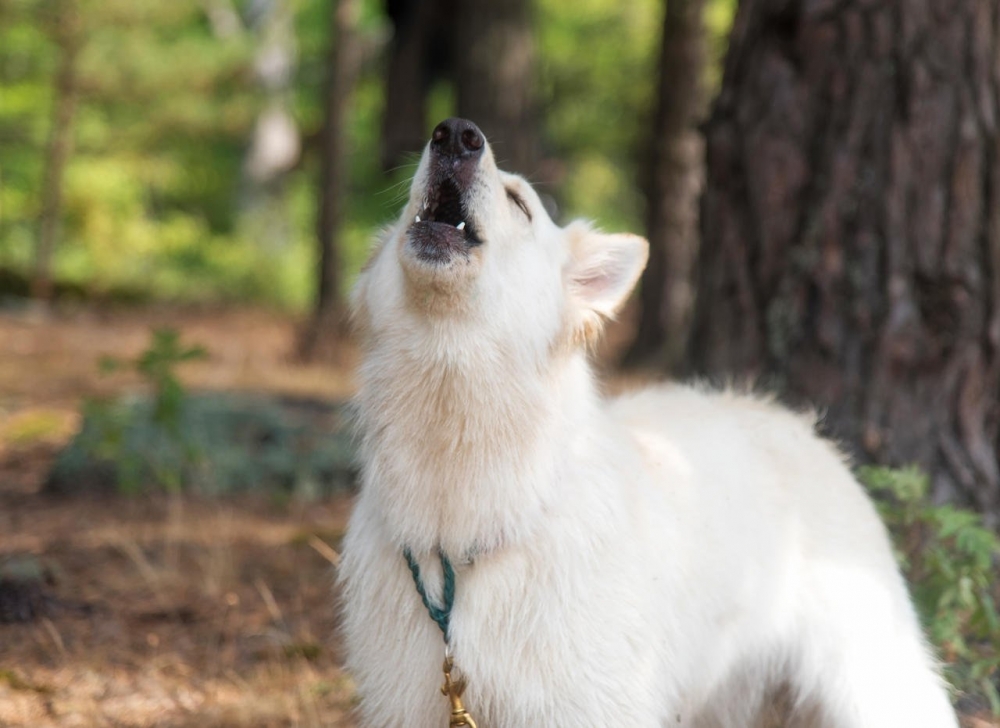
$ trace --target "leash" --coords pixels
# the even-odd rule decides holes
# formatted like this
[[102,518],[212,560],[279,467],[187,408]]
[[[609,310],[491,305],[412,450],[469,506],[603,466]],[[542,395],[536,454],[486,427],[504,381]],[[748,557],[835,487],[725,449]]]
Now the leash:
[[445,657],[443,666],[444,682],[441,688],[441,693],[448,698],[451,705],[451,711],[449,719],[449,728],[477,728],[477,724],[463,705],[461,697],[466,687],[465,678],[453,679],[451,674],[454,668],[449,642],[450,638],[449,632],[450,618],[455,596],[455,574],[451,562],[442,551],[438,551],[443,573],[442,606],[435,605],[429,597],[422,579],[419,565],[408,548],[402,552],[409,568],[417,591],[429,615],[442,631],[445,644]]
[[438,625],[442,632],[446,643],[449,641],[449,622],[455,594],[455,576],[453,567],[450,561],[444,553],[439,551],[439,556],[443,571],[442,606],[438,607],[430,601],[423,583],[419,566],[408,547],[403,553],[413,578],[418,593],[432,620]]

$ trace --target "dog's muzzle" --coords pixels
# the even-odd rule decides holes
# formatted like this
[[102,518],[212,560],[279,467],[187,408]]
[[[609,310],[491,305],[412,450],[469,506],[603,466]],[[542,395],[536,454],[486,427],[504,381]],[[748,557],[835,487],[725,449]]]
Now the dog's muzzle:
[[486,144],[485,137],[476,125],[468,120],[452,118],[442,122],[435,128],[429,146],[429,180],[422,207],[409,228],[409,236],[419,258],[429,262],[444,262],[457,253],[467,253],[469,248],[482,243],[463,199],[476,176]]

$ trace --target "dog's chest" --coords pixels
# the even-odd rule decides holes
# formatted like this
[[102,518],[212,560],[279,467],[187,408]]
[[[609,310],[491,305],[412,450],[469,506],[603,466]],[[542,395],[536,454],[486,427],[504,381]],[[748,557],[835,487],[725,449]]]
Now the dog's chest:
[[[623,605],[610,594],[620,585],[607,582],[607,574],[573,574],[571,568],[539,553],[513,552],[456,568],[456,596],[450,624],[451,646],[457,670],[467,681],[464,703],[480,726],[524,726],[546,721],[558,710],[555,725],[574,726],[648,720],[655,699],[642,672],[658,660],[651,640],[622,640],[622,635],[641,630],[647,618],[633,605]],[[415,589],[409,607],[422,611]],[[440,662],[440,651],[427,662]],[[424,626],[431,624],[429,615],[423,614]]]
[[[665,634],[649,572],[651,560],[632,540],[614,539],[624,528],[613,518],[579,520],[550,513],[548,528],[533,530],[532,538],[473,555],[472,563],[455,556],[454,600],[449,627],[456,672],[467,680],[464,703],[481,728],[534,725],[656,725],[652,717],[672,688],[663,681],[664,649],[675,641]],[[373,502],[363,496],[349,531],[342,568],[348,648],[354,673],[371,725],[447,725],[447,702],[440,692],[445,640],[425,608],[397,541],[387,538],[383,516],[374,516]],[[433,550],[415,551],[430,601],[441,603],[441,568]]]

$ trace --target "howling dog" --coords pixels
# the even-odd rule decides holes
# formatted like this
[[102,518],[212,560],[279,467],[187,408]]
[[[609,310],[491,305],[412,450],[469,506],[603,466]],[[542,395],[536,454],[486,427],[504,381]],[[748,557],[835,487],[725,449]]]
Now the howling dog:
[[369,727],[588,728],[745,728],[758,725],[778,694],[787,714],[780,725],[832,728],[956,728],[955,717],[875,509],[833,445],[815,435],[812,420],[752,395],[665,384],[609,400],[602,396],[587,358],[592,343],[630,294],[647,261],[648,243],[638,236],[601,234],[585,223],[555,224],[526,180],[499,170],[482,132],[470,121],[449,118],[437,127],[422,156],[402,217],[383,234],[353,293],[353,310],[363,352],[357,401],[364,477],[345,540],[340,575],[347,663],[360,695],[359,722]]

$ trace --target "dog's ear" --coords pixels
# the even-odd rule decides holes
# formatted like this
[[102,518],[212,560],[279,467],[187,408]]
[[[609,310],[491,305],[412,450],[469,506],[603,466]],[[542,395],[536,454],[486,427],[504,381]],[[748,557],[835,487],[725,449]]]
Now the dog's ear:
[[647,263],[649,250],[648,242],[639,236],[628,234],[604,234],[594,231],[584,224],[574,223],[565,231],[569,237],[570,259],[566,273],[566,283],[574,310],[571,322],[574,338],[590,344],[599,336],[605,321],[613,318],[629,296]]

